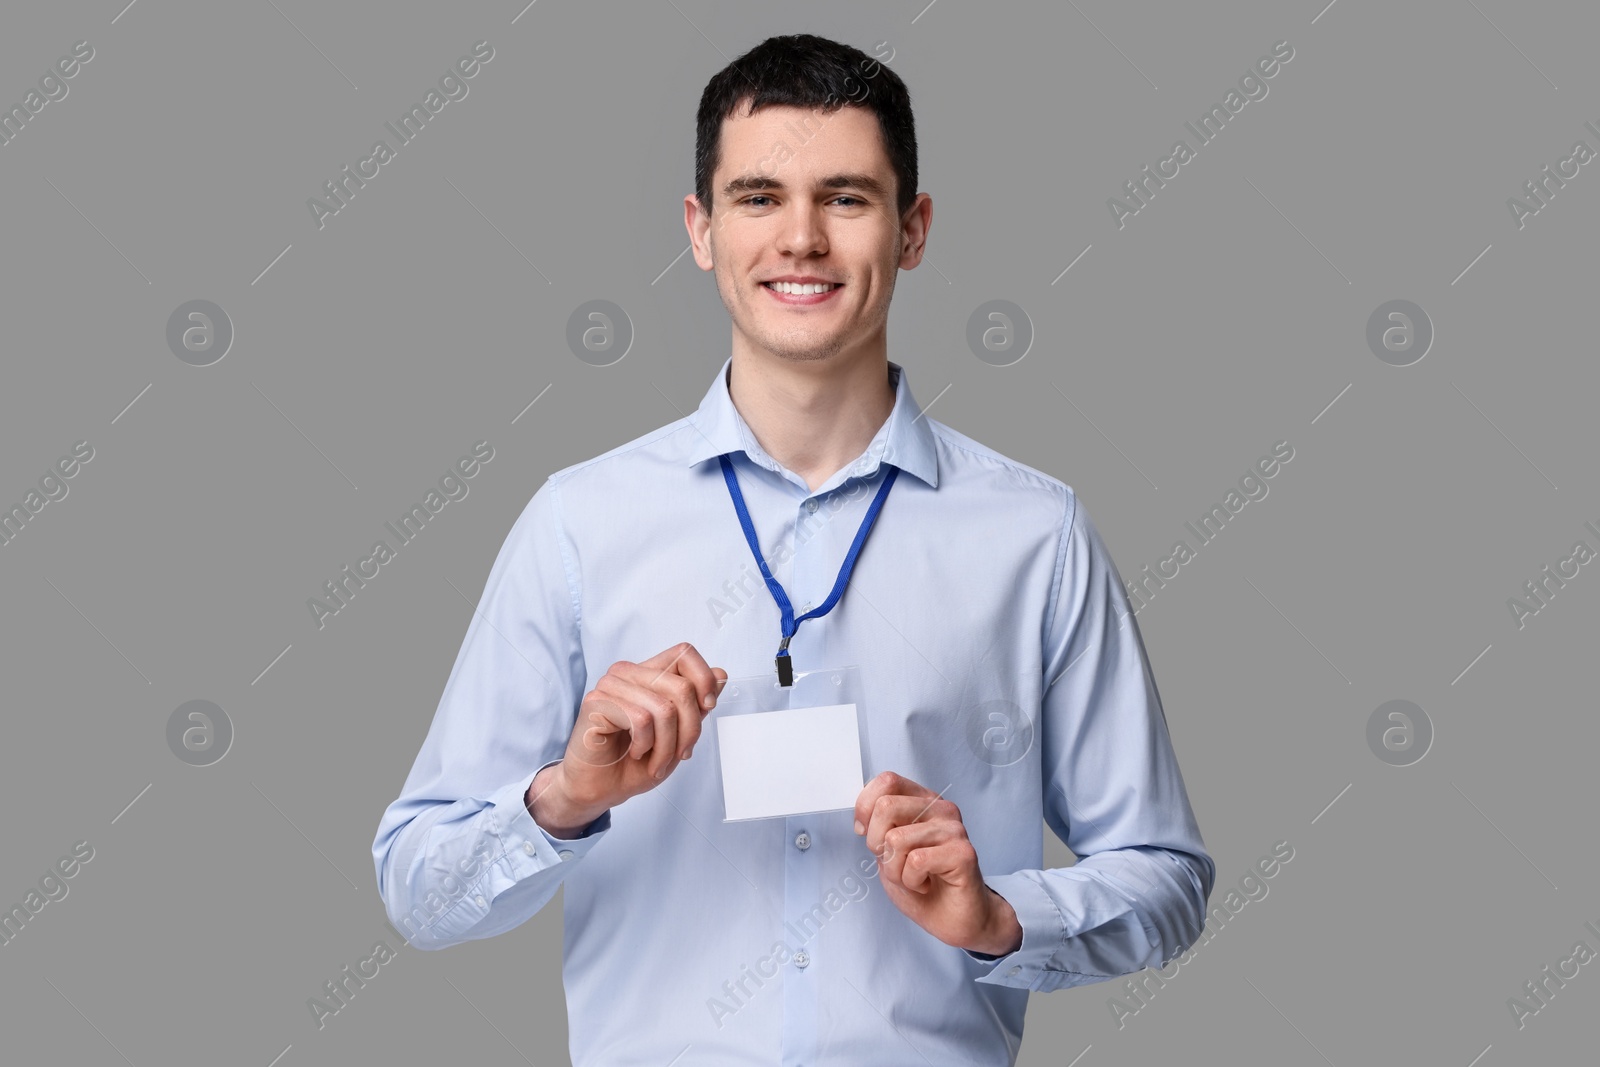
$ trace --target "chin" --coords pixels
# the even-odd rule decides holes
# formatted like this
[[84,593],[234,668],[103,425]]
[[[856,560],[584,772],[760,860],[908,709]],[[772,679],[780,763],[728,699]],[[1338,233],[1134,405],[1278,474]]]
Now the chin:
[[813,362],[831,358],[843,348],[843,339],[836,336],[790,336],[760,338],[761,347],[781,359],[796,362]]

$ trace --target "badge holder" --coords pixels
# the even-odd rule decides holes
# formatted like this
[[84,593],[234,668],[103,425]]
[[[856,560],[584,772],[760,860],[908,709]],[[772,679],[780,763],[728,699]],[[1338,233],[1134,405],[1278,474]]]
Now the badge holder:
[[871,765],[859,666],[852,665],[795,672],[792,686],[780,685],[775,671],[728,679],[701,733],[712,740],[721,774],[725,822],[739,822],[852,808],[865,782],[864,769]]

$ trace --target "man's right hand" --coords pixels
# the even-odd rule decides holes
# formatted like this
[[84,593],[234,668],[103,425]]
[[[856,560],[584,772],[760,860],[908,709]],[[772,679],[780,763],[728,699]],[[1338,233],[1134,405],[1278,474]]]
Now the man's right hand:
[[661,783],[691,751],[700,735],[703,719],[712,709],[728,674],[722,668],[711,668],[691,644],[681,643],[639,663],[615,662],[583,700],[562,762],[542,770],[530,785],[525,801],[535,821],[554,836],[572,838],[608,809]]

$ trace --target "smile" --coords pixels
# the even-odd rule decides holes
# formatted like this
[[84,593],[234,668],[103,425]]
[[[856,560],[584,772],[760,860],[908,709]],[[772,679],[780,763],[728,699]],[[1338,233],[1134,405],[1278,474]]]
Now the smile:
[[762,283],[762,287],[772,294],[774,298],[785,304],[807,306],[821,303],[829,299],[844,286],[834,283],[798,283],[778,281]]

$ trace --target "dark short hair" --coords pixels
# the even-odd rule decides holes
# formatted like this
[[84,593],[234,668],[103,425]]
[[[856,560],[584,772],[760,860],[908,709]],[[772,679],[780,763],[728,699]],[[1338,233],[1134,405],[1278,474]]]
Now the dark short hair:
[[809,34],[770,37],[730,63],[710,79],[704,90],[698,107],[695,164],[695,193],[702,206],[709,211],[712,199],[711,179],[719,161],[721,122],[748,100],[751,112],[770,106],[787,106],[832,111],[844,106],[864,107],[876,114],[888,157],[896,177],[898,216],[904,217],[917,193],[917,148],[909,91],[900,77],[878,60],[851,46]]

